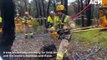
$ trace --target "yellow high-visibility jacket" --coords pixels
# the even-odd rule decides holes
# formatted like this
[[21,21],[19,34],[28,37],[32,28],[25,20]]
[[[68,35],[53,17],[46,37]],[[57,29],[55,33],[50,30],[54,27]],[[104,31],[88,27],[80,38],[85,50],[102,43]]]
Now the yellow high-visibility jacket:
[[2,17],[0,17],[0,23],[2,23]]
[[52,23],[54,23],[57,18],[58,17],[54,16],[54,20],[53,21],[51,16],[48,16],[47,21],[47,22]]
[[56,28],[59,28],[58,24],[59,25],[63,25],[63,28],[67,28],[68,26],[69,20],[69,16],[65,16],[63,21],[61,17],[60,19],[57,15],[57,20],[55,20],[55,24],[54,24]]
[[70,21],[70,17],[66,15],[65,16],[63,20],[62,18],[64,17],[60,18],[58,17],[60,16],[57,16],[55,21],[54,22],[54,26],[50,29],[55,30],[59,29],[59,25],[62,25],[63,28],[69,28],[70,27],[75,28],[76,25],[74,21]]
[[104,28],[102,27],[107,27],[107,20],[106,16],[102,16],[104,17],[101,17],[101,27]]

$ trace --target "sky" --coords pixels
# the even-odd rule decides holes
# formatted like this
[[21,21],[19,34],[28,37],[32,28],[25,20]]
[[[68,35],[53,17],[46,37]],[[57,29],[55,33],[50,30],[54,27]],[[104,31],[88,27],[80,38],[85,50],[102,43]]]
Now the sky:
[[[74,2],[76,0],[68,0],[68,3]],[[99,1],[99,2],[103,0],[96,0],[94,1]],[[32,0],[29,0],[30,3]],[[47,1],[48,1],[49,0],[47,0]]]
[[76,1],[74,0],[68,0],[69,3]]
[[[72,2],[76,1],[74,0],[68,0],[68,5]],[[32,0],[29,0],[30,3]],[[49,0],[47,0],[47,1],[48,1]]]
[[30,3],[32,0],[29,0]]
[[[68,0],[69,4],[70,3],[72,2],[76,0]],[[29,0],[30,3],[32,0]]]
[[76,1],[74,0],[68,0],[68,5],[72,2]]
[[[68,0],[68,4],[69,2],[68,6],[70,3],[76,1],[74,0]],[[95,0],[93,1],[98,1],[99,3],[103,0]],[[29,0],[30,3],[32,0]],[[49,0],[47,0],[47,1],[48,1]],[[91,0],[91,1],[92,1],[93,0]]]

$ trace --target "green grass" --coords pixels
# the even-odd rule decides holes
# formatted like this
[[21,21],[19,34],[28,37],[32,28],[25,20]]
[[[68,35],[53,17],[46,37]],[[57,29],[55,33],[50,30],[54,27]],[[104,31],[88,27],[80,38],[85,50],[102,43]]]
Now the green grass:
[[35,31],[37,30],[39,26],[39,22],[37,20],[33,20],[32,24],[33,22],[33,27]]
[[84,45],[93,45],[99,42],[102,43],[102,47],[106,47],[107,49],[107,31],[100,31],[99,33],[99,30],[94,30],[96,31],[91,31],[83,32],[75,33],[73,34],[73,38],[77,40],[82,41],[86,44]]
[[33,23],[33,27],[35,32],[40,33],[44,31],[44,27],[39,25],[39,22],[35,19],[31,22]]

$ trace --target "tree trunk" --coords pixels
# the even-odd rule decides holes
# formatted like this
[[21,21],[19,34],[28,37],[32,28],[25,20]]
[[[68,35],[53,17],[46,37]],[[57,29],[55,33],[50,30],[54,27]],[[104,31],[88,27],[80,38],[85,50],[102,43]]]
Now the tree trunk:
[[[80,15],[83,15],[81,17],[82,23],[82,27],[85,27],[84,20],[84,12]],[[81,10],[83,10],[83,2],[82,1],[84,0],[81,0]]]
[[86,11],[87,21],[87,26],[90,26],[92,24],[91,15],[91,7]]
[[[0,41],[0,53],[3,54],[3,51],[9,51],[10,52],[11,51],[11,47],[14,41],[15,37],[15,29],[14,18],[15,10],[14,12],[15,6],[13,2],[13,0],[2,0],[1,6],[2,4],[1,9],[1,15],[3,19],[3,30],[2,39]],[[4,58],[4,60],[10,60],[8,58]]]
[[45,7],[44,0],[42,0],[42,4],[43,10],[43,17],[46,17],[46,12]]
[[23,0],[25,4],[25,11],[28,11],[27,4],[27,0]]
[[66,16],[68,13],[68,0],[64,0],[65,12]]
[[61,0],[61,4],[64,5],[65,9],[64,13],[67,14],[68,14],[68,0]]
[[[90,26],[92,24],[91,17],[91,6],[86,10],[86,14],[87,20],[86,26]],[[90,0],[87,0],[86,2],[86,6],[89,4]]]
[[77,13],[81,12],[80,11],[80,2],[81,1],[77,0],[78,4],[78,12]]
[[[41,6],[41,0],[38,0],[39,6],[40,13],[39,11],[40,15],[39,18],[43,17],[42,16],[42,6],[41,8],[42,4]],[[43,23],[42,19],[40,19],[40,20],[40,24],[42,27]]]
[[39,10],[38,1],[37,0],[33,0],[35,1],[35,6],[37,10],[35,11],[37,12],[36,17],[39,17],[40,13],[39,15]]
[[50,9],[51,0],[49,0],[47,10],[47,16],[49,16],[49,10],[50,12],[49,8]]

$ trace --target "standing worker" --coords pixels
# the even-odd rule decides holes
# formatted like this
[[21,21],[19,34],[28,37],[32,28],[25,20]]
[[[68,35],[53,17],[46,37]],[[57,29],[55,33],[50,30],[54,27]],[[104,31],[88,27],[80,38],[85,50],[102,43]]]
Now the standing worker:
[[28,34],[32,39],[33,37],[33,27],[31,26],[33,26],[32,22],[33,18],[28,14],[30,13],[26,11],[24,17],[22,18],[24,18],[23,22],[25,29],[25,39],[28,38]]
[[22,32],[22,19],[19,14],[20,13],[17,13],[15,19],[15,23],[16,31],[18,32]]

